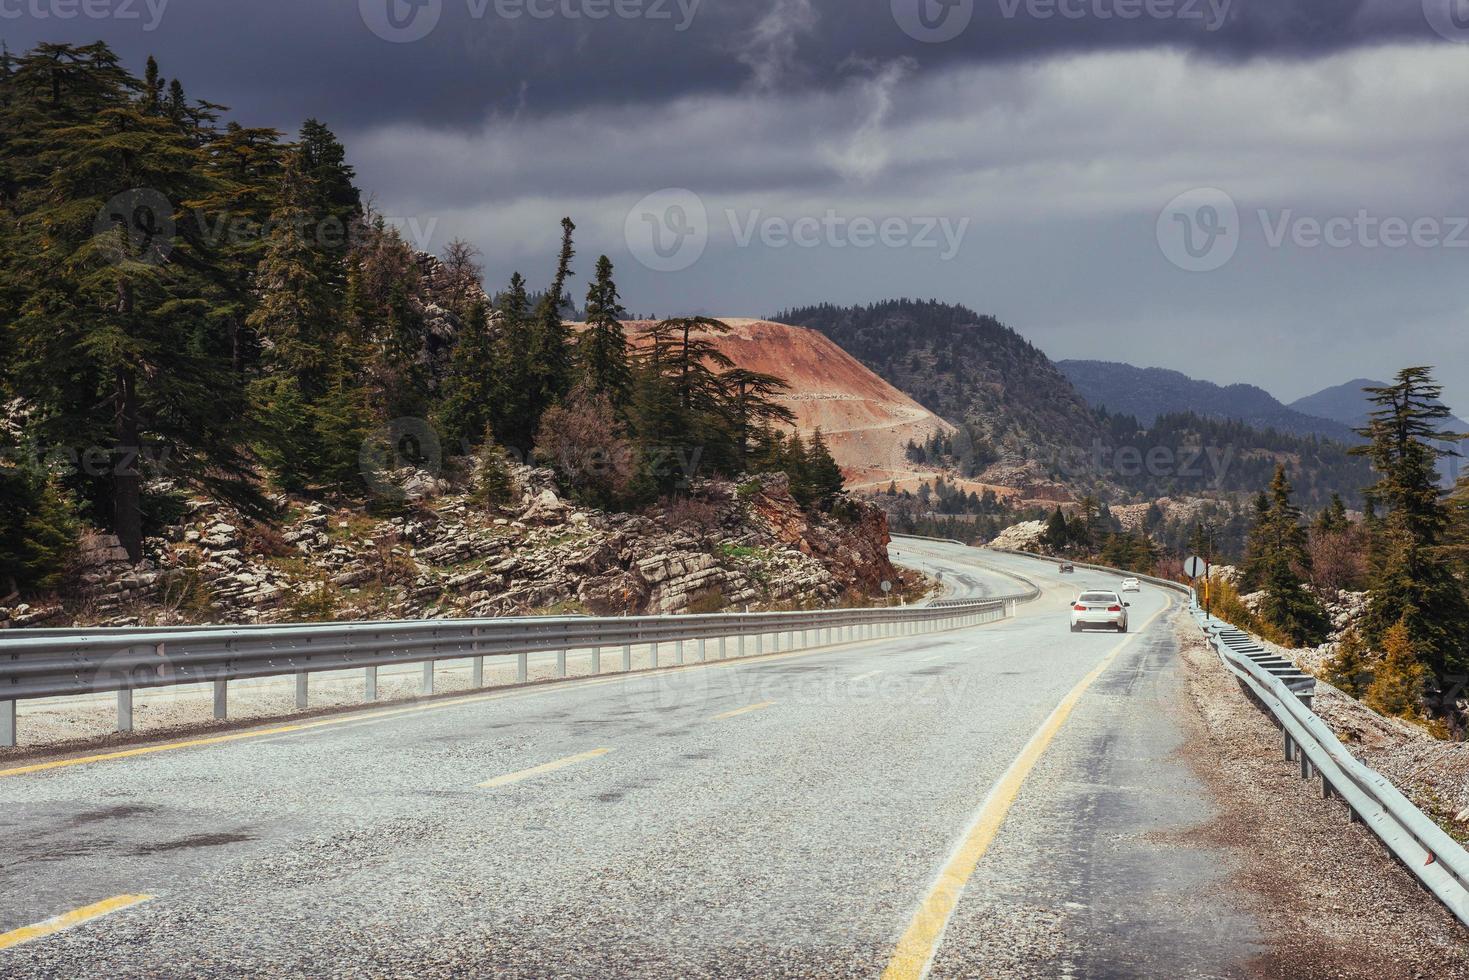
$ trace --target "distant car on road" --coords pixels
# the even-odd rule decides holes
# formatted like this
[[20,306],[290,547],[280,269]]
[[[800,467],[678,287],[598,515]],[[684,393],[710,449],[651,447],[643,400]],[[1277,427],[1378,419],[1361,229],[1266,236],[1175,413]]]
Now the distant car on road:
[[1141,588],[1140,581],[1136,578],[1127,578],[1123,580],[1121,588],[1124,593],[1129,592],[1140,592]]
[[1059,568],[1060,574],[1074,574],[1075,570],[1075,566],[1070,563],[1062,563]]
[[1128,603],[1124,602],[1118,593],[1107,591],[1088,591],[1082,593],[1072,604],[1070,615],[1071,632],[1078,633],[1089,626],[1112,629],[1125,634],[1129,629]]

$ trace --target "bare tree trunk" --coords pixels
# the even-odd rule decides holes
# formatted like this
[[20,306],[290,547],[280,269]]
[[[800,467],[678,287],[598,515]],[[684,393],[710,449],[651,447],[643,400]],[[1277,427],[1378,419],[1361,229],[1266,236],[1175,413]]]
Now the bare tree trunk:
[[[128,368],[119,366],[114,373],[114,434],[112,482],[114,529],[122,546],[134,563],[141,561],[143,540],[141,507],[142,497],[140,427],[135,374]],[[133,296],[131,285],[125,281],[118,284],[118,311],[126,317],[132,314]]]
[[114,529],[133,563],[141,560],[143,540],[141,508],[142,484],[140,469],[140,441],[135,379],[130,371],[119,367],[115,373],[115,442],[113,450],[113,485]]

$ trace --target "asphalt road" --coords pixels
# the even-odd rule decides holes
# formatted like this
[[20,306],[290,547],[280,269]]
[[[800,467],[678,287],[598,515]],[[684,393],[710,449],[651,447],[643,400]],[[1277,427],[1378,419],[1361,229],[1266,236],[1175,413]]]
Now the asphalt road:
[[[1185,977],[1238,975],[1258,944],[1253,922],[1202,910],[1219,873],[1208,849],[1174,840],[1207,809],[1202,790],[1171,756],[1178,737],[1167,713],[1172,642],[1164,614],[1174,600],[1154,589],[1133,597],[1134,634],[1068,633],[1065,606],[1077,587],[1114,584],[1094,572],[1064,578],[1043,563],[986,554],[982,560],[1027,574],[1047,589],[1012,620],[990,626],[623,677],[616,676],[331,717],[318,726],[241,729],[246,738],[33,772],[0,777],[0,977],[511,976],[920,976],[1008,975]],[[903,560],[937,570],[967,595],[1014,591],[1015,582],[980,566],[967,548],[903,542]]]

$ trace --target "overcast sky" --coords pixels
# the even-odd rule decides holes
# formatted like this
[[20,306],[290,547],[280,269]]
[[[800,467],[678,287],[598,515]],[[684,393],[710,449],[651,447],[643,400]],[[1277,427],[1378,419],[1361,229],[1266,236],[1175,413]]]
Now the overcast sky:
[[481,247],[492,286],[519,268],[537,285],[549,276],[561,216],[578,221],[581,283],[598,253],[610,254],[633,313],[769,315],[791,305],[920,296],[955,301],[998,316],[1056,358],[1102,358],[1176,369],[1222,383],[1251,381],[1287,400],[1360,376],[1383,376],[1408,363],[1435,363],[1461,415],[1469,405],[1469,115],[1469,2],[1445,0],[0,0],[0,36],[16,51],[42,40],[109,40],[138,72],[150,52],[197,97],[228,104],[241,123],[293,129],[313,115],[338,131],[374,203],[435,252],[458,235]]

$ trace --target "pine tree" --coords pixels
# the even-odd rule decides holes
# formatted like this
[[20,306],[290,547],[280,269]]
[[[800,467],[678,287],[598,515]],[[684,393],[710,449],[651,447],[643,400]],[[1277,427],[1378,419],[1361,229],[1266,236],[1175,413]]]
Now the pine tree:
[[[8,603],[7,596],[52,591],[59,587],[76,548],[80,526],[75,504],[55,474],[49,473],[28,453],[18,453],[18,447],[0,445],[0,603]],[[13,451],[15,455],[14,465],[6,458]]]
[[471,498],[477,504],[488,509],[510,503],[514,495],[514,485],[507,456],[502,448],[495,443],[492,429],[482,433],[482,441],[476,457],[475,483]]
[[270,221],[276,209],[290,151],[280,143],[281,134],[274,129],[244,128],[232,122],[203,146],[211,185],[210,193],[184,204],[189,209],[219,217],[206,231],[217,258],[220,274],[209,295],[211,313],[220,323],[220,335],[228,345],[221,351],[241,380],[257,367],[261,346],[248,322],[262,294],[256,289],[256,273],[271,246]]
[[361,193],[355,185],[356,172],[346,161],[346,149],[327,126],[314,119],[308,119],[300,131],[298,146],[298,165],[311,193],[305,204],[310,215],[310,229],[316,245],[340,257],[345,255],[351,243],[351,233],[363,217]]
[[[787,440],[782,466],[789,480],[792,497],[804,507],[810,508],[817,500],[816,491],[811,479],[809,455],[805,441],[797,431]],[[927,490],[929,485],[925,484],[923,489]]]
[[1383,658],[1365,692],[1364,702],[1383,715],[1410,718],[1418,717],[1431,677],[1429,669],[1422,661],[1421,654],[1413,648],[1411,629],[1406,621],[1400,621],[1385,631],[1383,641]]
[[[326,391],[312,408],[313,439],[317,454],[316,478],[320,485],[341,490],[359,490],[363,487],[362,454],[373,430],[374,418],[367,395],[359,380],[359,372],[353,370],[351,359],[343,358],[336,363]],[[395,447],[389,447],[389,456],[397,452]]]
[[1305,582],[1310,566],[1306,529],[1301,525],[1301,511],[1291,501],[1292,491],[1284,466],[1279,465],[1271,485],[1267,508],[1253,533],[1247,565],[1258,578],[1257,584],[1264,594],[1258,610],[1259,617],[1276,630],[1285,641],[1297,646],[1318,644],[1324,640],[1331,627],[1317,598],[1307,590]]
[[530,459],[533,439],[539,419],[534,410],[532,400],[531,356],[534,326],[530,323],[526,282],[518,272],[513,274],[508,289],[497,298],[499,316],[494,351],[494,401],[498,407],[494,427],[497,441],[522,460]]
[[1070,533],[1066,518],[1059,504],[1049,519],[1045,535],[1045,543],[1054,550],[1064,549],[1070,542]]
[[1250,593],[1261,588],[1268,570],[1266,563],[1274,545],[1270,539],[1271,527],[1271,499],[1263,490],[1253,500],[1253,518],[1246,541],[1245,555],[1242,564],[1239,584],[1241,592]]
[[789,385],[783,380],[772,375],[735,368],[723,373],[719,378],[726,407],[725,414],[735,442],[740,471],[748,469],[751,441],[759,432],[767,430],[774,424],[793,425],[797,419],[795,413],[776,399],[789,390]]
[[1370,502],[1388,508],[1385,517],[1373,520],[1376,528],[1369,602],[1362,626],[1367,639],[1375,646],[1385,645],[1388,631],[1400,625],[1408,634],[1404,646],[1424,661],[1439,685],[1449,685],[1451,677],[1469,672],[1469,657],[1459,624],[1469,617],[1469,604],[1444,547],[1449,528],[1449,513],[1442,499],[1435,464],[1447,453],[1435,444],[1460,441],[1464,435],[1441,430],[1450,412],[1439,401],[1441,390],[1426,367],[1412,367],[1400,371],[1393,386],[1368,389],[1369,401],[1375,406],[1368,425],[1358,433],[1370,442],[1352,452],[1369,457],[1380,480],[1366,492]]
[[332,260],[318,248],[308,232],[312,225],[310,206],[315,195],[298,153],[288,163],[282,177],[276,208],[271,217],[271,233],[254,278],[258,301],[247,317],[247,325],[264,342],[267,372],[292,378],[308,405],[325,391],[331,360],[330,346],[341,323],[343,299],[335,286],[336,272]]
[[575,254],[573,238],[576,226],[569,217],[562,220],[562,243],[555,274],[550,287],[540,300],[532,319],[533,326],[530,336],[529,364],[530,402],[530,434],[534,433],[544,412],[570,391],[573,381],[573,364],[569,333],[563,318],[563,308],[567,302],[566,283],[571,274],[570,265]]
[[473,304],[465,314],[452,356],[448,375],[442,383],[442,395],[436,415],[439,430],[446,444],[458,448],[473,448],[489,431],[492,435],[496,407],[495,350],[489,327],[488,310],[482,300]]
[[586,315],[587,328],[578,339],[577,348],[582,384],[592,393],[606,396],[617,411],[622,411],[631,399],[632,379],[627,341],[621,321],[626,318],[613,277],[613,267],[609,258],[604,255],[598,259],[594,280],[588,289]]
[[[142,556],[145,467],[140,462],[148,445],[167,447],[168,464],[184,479],[258,512],[262,502],[249,481],[249,466],[240,452],[245,405],[227,370],[209,352],[224,343],[211,334],[214,322],[207,298],[216,266],[195,216],[182,212],[180,204],[206,195],[208,180],[198,148],[172,121],[148,116],[130,96],[139,86],[118,69],[115,56],[101,45],[84,55],[54,50],[23,62],[20,75],[49,80],[51,93],[84,91],[99,99],[94,111],[75,123],[25,125],[46,180],[24,197],[23,239],[5,263],[34,286],[13,329],[20,393],[38,407],[37,434],[58,444],[96,446],[112,456],[109,472],[82,485],[134,560]],[[90,76],[90,83],[56,75],[59,62],[69,62],[70,75]],[[118,197],[118,188],[150,188],[148,197]]]
[[1331,504],[1320,513],[1314,526],[1315,530],[1322,533],[1340,533],[1349,529],[1350,525],[1345,505],[1339,493],[1332,493]]
[[811,504],[829,510],[833,502],[845,490],[845,480],[840,467],[832,454],[821,429],[818,427],[813,434],[806,456],[806,482],[811,499]]
[[1322,677],[1329,683],[1353,697],[1362,698],[1372,678],[1366,645],[1357,631],[1353,629],[1348,631],[1341,637],[1336,653],[1324,666]]

